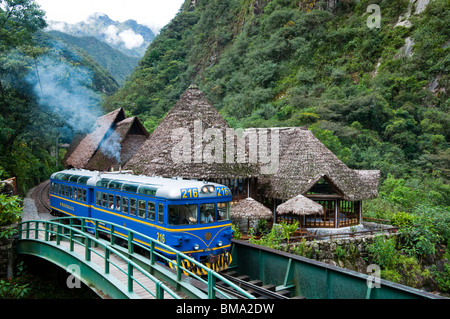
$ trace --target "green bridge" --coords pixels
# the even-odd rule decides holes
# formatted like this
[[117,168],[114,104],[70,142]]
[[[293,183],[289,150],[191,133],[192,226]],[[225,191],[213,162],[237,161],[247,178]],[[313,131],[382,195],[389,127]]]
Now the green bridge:
[[[189,257],[153,239],[121,226],[94,219],[70,218],[60,218],[50,221],[28,221],[20,224],[17,253],[35,256],[48,261],[70,272],[74,269],[73,276],[96,292],[101,298],[126,299],[233,299],[234,291],[249,299],[257,298],[220,274],[208,268]],[[248,276],[251,280],[258,279],[265,285],[274,285],[277,291],[291,291],[291,297],[300,297],[310,299],[433,299],[441,297],[415,289],[379,279],[372,283],[372,278],[366,275],[314,261],[309,259],[238,241],[233,241],[232,250],[232,262],[229,269]],[[159,252],[160,248],[176,254],[176,260],[169,260]],[[186,261],[202,270],[204,276],[199,276]],[[134,240],[138,235],[151,244],[146,245]],[[171,262],[173,269],[166,267],[160,261]]]

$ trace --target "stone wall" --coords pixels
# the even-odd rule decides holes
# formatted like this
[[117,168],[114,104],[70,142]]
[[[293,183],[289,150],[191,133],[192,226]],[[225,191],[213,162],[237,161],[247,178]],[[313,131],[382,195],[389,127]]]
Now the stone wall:
[[[4,238],[0,238],[0,278],[12,278],[13,276],[14,267],[17,256],[16,253],[17,242],[18,236],[14,235],[8,239]],[[4,232],[4,231],[11,227],[0,227],[0,233]],[[17,229],[17,225],[11,226],[15,229]]]
[[[367,273],[367,268],[369,265],[365,258],[369,255],[367,248],[367,246],[373,243],[376,237],[380,236],[389,236],[381,233],[377,235],[367,235],[355,237],[351,237],[328,240],[320,240],[293,243],[285,246],[285,251],[307,257],[318,261],[345,268],[357,271],[361,273]],[[397,234],[391,234],[390,236],[394,236]]]

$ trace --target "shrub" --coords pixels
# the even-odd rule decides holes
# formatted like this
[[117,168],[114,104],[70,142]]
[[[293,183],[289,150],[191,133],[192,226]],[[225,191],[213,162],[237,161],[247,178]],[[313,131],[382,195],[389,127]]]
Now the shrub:
[[18,196],[9,197],[3,194],[0,194],[0,227],[4,226],[8,226],[15,223],[19,222],[21,217],[22,211],[21,205],[22,201]]
[[416,216],[403,212],[398,212],[391,217],[391,224],[396,227],[402,228],[404,227],[413,225],[414,221],[416,218]]
[[390,238],[388,239],[382,236],[378,236],[374,241],[368,248],[368,252],[374,263],[375,263],[381,267],[387,269],[394,269],[397,262],[398,253],[396,249],[396,238]]

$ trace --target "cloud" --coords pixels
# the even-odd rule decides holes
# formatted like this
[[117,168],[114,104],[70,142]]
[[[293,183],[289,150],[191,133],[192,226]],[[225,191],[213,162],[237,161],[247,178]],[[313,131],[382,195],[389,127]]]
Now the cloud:
[[48,25],[46,29],[46,30],[50,31],[53,30],[62,32],[66,32],[67,30],[67,23],[63,22],[47,21]]
[[127,49],[132,49],[137,48],[143,45],[144,39],[142,35],[136,33],[130,29],[120,32],[116,26],[112,25],[106,29],[104,33],[106,37],[106,40],[109,44],[116,45],[123,43]]
[[124,31],[120,33],[119,34],[120,39],[124,42],[125,46],[129,49],[137,48],[141,46],[144,42],[144,39],[142,35],[138,34],[136,34],[133,30],[129,29]]
[[106,37],[106,41],[111,44],[115,45],[119,44],[121,40],[120,39],[118,35],[119,30],[118,29],[116,26],[112,25],[110,25],[105,31],[104,33]]

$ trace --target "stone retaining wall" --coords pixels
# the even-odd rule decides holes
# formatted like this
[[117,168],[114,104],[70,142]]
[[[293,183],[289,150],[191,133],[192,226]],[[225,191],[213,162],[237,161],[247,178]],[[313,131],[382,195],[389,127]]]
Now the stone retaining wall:
[[367,247],[374,242],[375,238],[379,236],[394,236],[397,234],[386,235],[388,234],[379,234],[375,235],[368,235],[327,240],[310,241],[293,243],[285,246],[285,251],[307,257],[318,261],[345,268],[357,271],[365,274],[369,265],[365,258],[369,256],[369,253]]
[[[8,239],[4,238],[0,238],[0,278],[12,278],[13,276],[15,262],[17,257],[16,253],[17,241],[18,237],[16,233]],[[7,228],[13,227],[14,229],[18,229],[17,225],[6,227],[0,227],[0,233],[4,232]]]

